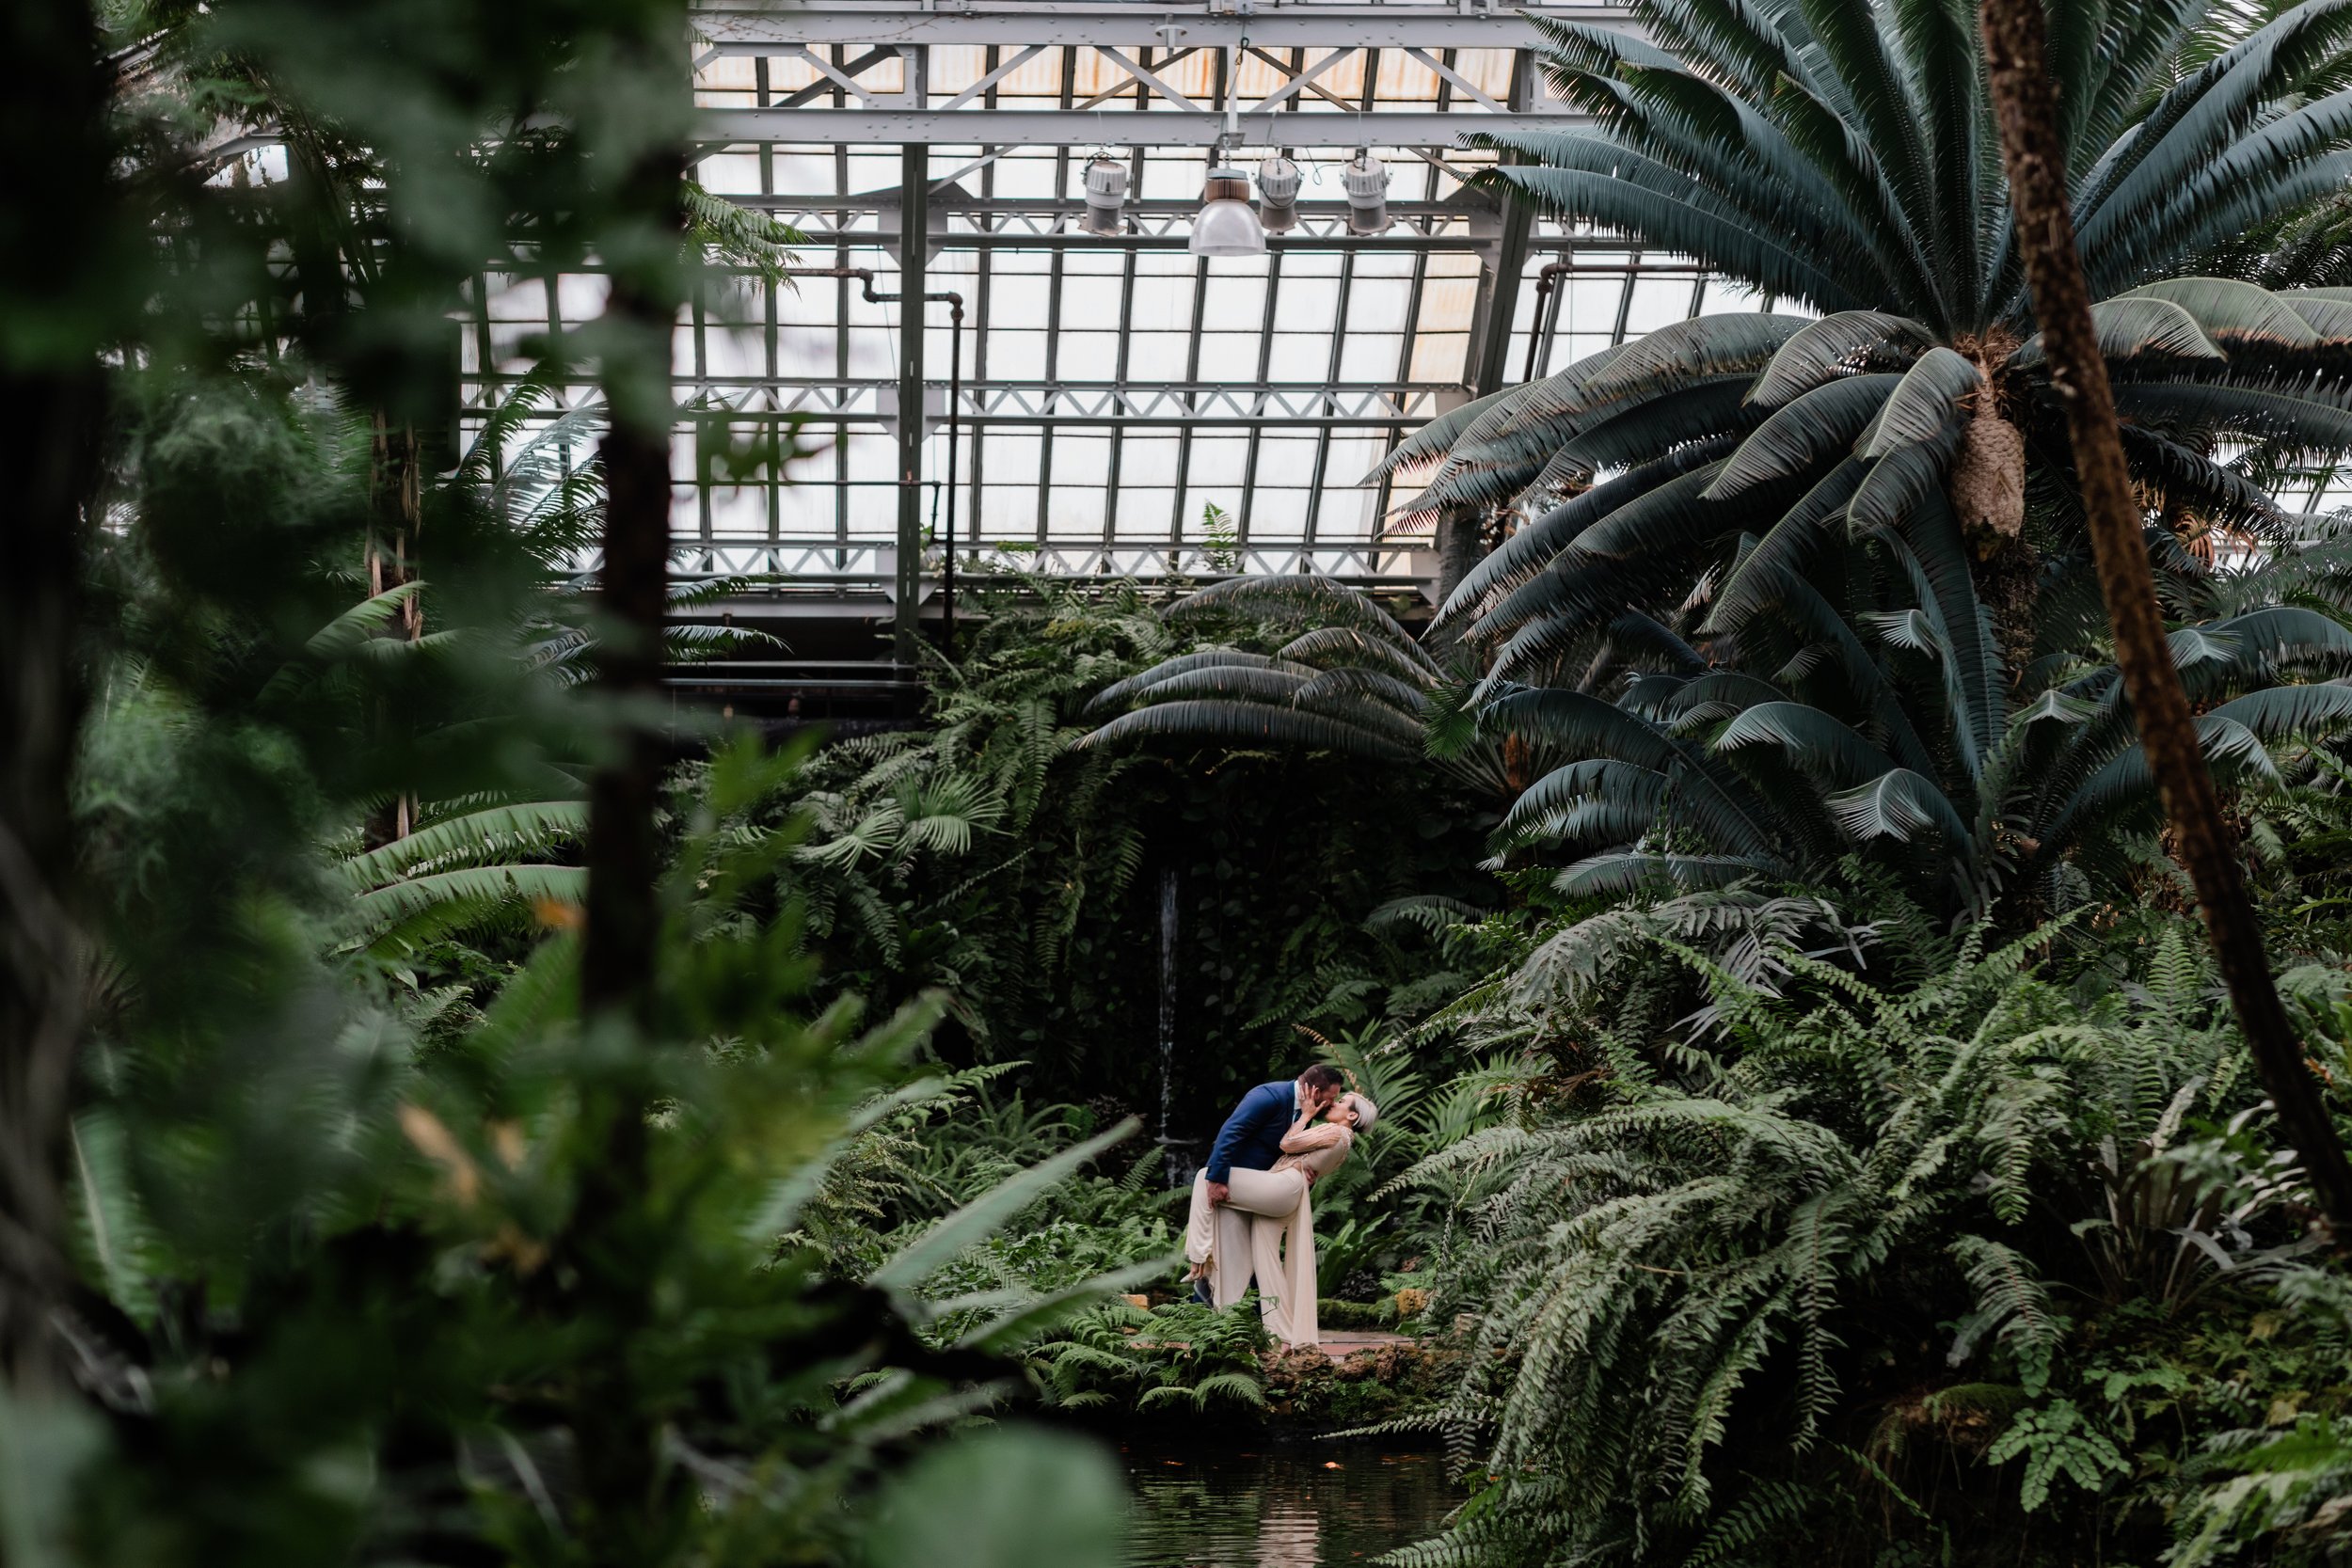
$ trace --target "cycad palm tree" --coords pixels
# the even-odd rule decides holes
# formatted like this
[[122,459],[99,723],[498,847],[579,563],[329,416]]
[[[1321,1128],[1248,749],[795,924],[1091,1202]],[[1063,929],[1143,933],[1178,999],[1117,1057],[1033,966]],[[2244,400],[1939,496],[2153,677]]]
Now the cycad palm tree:
[[[1534,163],[1494,174],[1536,201],[1830,313],[1722,316],[1683,323],[1454,411],[1401,445],[1390,468],[1435,467],[1416,510],[1499,509],[1521,524],[1455,591],[1439,616],[1490,658],[1482,698],[1487,725],[1567,746],[1575,759],[1531,790],[1513,824],[1621,851],[1591,877],[1706,879],[1812,863],[1862,839],[1910,845],[1972,906],[2022,864],[2049,870],[2097,816],[2150,797],[2121,704],[2081,520],[2061,407],[2029,315],[1970,9],[1950,0],[1915,0],[1882,12],[1826,1],[1636,0],[1655,44],[1581,24],[1544,23],[1555,87],[1599,121],[1595,131],[1488,138]],[[2209,751],[2261,768],[2264,745],[2352,719],[2352,690],[2279,685],[2289,674],[2337,673],[2352,644],[2332,616],[2277,603],[2210,563],[2213,538],[2285,543],[2292,531],[2261,483],[2287,465],[2352,449],[2352,292],[2272,292],[2229,279],[2164,277],[2249,225],[2335,188],[2351,169],[2352,93],[2340,92],[2352,0],[2314,0],[2185,66],[2204,8],[2057,6],[2051,21],[2079,229],[2134,477],[2150,521],[2149,546],[2176,619],[2175,656],[2220,706],[2203,720]]]

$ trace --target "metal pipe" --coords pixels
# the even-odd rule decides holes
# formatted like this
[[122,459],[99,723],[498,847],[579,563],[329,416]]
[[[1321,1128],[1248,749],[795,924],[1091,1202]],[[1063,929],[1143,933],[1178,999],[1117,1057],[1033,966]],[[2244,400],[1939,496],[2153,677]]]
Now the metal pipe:
[[[944,641],[951,650],[955,610],[955,559],[959,444],[961,381],[961,341],[965,313],[964,296],[957,291],[932,291],[921,294],[922,301],[944,301],[951,306],[951,372],[947,424],[946,514],[943,585]],[[905,293],[877,292],[874,270],[863,267],[793,267],[779,270],[782,277],[854,277],[860,281],[864,300],[873,303],[903,303]],[[923,414],[919,402],[911,416],[919,421]]]
[[1522,377],[1523,382],[1534,380],[1539,352],[1546,337],[1545,314],[1548,297],[1553,294],[1555,275],[1573,270],[1573,261],[1564,260],[1548,263],[1540,269],[1537,279],[1534,309],[1532,316],[1530,343]]
[[951,304],[951,374],[947,426],[946,514],[943,585],[943,649],[952,660],[955,622],[955,592],[959,436],[961,374],[961,342],[964,312],[961,295],[950,293],[947,296]]

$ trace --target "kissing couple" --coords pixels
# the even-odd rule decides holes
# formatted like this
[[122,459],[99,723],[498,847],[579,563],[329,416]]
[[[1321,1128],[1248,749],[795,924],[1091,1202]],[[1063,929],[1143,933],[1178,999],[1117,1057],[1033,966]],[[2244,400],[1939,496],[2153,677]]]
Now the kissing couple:
[[1248,1091],[1225,1122],[1195,1183],[1186,1228],[1186,1252],[1195,1299],[1223,1310],[1240,1300],[1255,1278],[1264,1324],[1270,1336],[1288,1345],[1315,1344],[1318,1338],[1316,1265],[1309,1192],[1315,1180],[1344,1163],[1356,1138],[1375,1125],[1378,1108],[1361,1092],[1345,1091],[1341,1072],[1318,1063],[1290,1081],[1263,1084]]

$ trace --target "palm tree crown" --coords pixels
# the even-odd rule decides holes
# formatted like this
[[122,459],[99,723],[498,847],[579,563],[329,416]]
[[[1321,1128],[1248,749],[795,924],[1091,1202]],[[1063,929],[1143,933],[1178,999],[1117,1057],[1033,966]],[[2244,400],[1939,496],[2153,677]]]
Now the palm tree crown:
[[[1820,310],[1883,309],[1914,318],[1941,340],[2022,326],[2028,314],[1972,7],[1963,0],[1900,0],[1884,8],[1844,0],[1636,0],[1650,41],[1595,25],[1542,19],[1554,90],[1597,121],[1592,132],[1493,135],[1481,140],[1534,161],[1498,175],[1545,205],[1604,224],[1636,243],[1696,255],[1769,293],[1805,301]],[[2065,107],[2076,226],[2095,298],[2171,274],[2263,217],[2294,209],[2342,184],[2352,160],[2340,144],[2352,120],[2342,54],[2352,12],[2341,0],[2315,0],[2226,45],[2201,35],[2211,8],[2201,0],[2050,0],[2051,66]]]
[[[1933,904],[1974,911],[2023,876],[2052,893],[2120,865],[2153,799],[2121,694],[2076,500],[2062,409],[2027,315],[1969,8],[1953,0],[1635,0],[1654,44],[1585,24],[1547,22],[1554,83],[1599,121],[1592,132],[1494,138],[1528,163],[1496,172],[1534,199],[1828,312],[1710,316],[1673,325],[1441,416],[1398,448],[1386,468],[1431,472],[1416,512],[1500,515],[1510,536],[1452,593],[1438,620],[1484,667],[1467,710],[1544,772],[1516,801],[1501,839],[1565,847],[1571,882],[1590,891],[1812,873],[1859,848],[1903,865]],[[2270,290],[2226,278],[2160,275],[2344,182],[2352,94],[2338,91],[2352,0],[2312,0],[2232,41],[2208,39],[2199,4],[2106,7],[2058,0],[2051,17],[2086,258],[2107,299],[2094,310],[2158,574],[2210,754],[2248,778],[2271,771],[2275,746],[2352,723],[2343,550],[2280,512],[2268,492],[2281,467],[2352,451],[2352,290]],[[1263,675],[1201,674],[1228,701],[1286,704],[1315,676],[1304,670],[1276,693]],[[1233,714],[1192,709],[1128,720],[1130,731],[1233,730]],[[1418,681],[1424,716],[1445,721],[1461,706],[1436,677]],[[1115,702],[1174,698],[1148,680]]]

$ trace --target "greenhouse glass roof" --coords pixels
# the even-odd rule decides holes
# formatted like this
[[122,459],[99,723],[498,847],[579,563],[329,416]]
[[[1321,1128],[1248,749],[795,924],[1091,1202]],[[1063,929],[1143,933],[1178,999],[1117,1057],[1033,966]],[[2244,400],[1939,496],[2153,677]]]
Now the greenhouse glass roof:
[[[930,289],[963,297],[961,395],[955,400],[958,536],[970,548],[1071,576],[1140,576],[1214,565],[1207,551],[1248,571],[1318,570],[1359,580],[1424,576],[1419,533],[1386,525],[1409,492],[1362,480],[1417,423],[1496,387],[1696,312],[1758,309],[1755,295],[1708,277],[1681,258],[1629,250],[1606,234],[1576,233],[1472,190],[1464,182],[1495,160],[1458,144],[1485,123],[1571,123],[1546,97],[1525,49],[1533,30],[1515,13],[1473,4],[971,7],[961,11],[873,5],[705,13],[696,83],[709,135],[696,177],[712,193],[773,214],[805,237],[799,259],[808,269],[871,269],[875,293],[898,293],[902,145],[925,141]],[[691,416],[681,432],[677,530],[704,569],[835,580],[881,573],[896,539],[898,477],[893,461],[904,304],[867,300],[862,279],[750,276],[702,300],[680,325],[675,364]],[[1271,237],[1265,255],[1196,258],[1185,247],[1217,133],[1229,106],[1253,169],[1268,151],[1287,151],[1305,177],[1294,230]],[[600,279],[484,279],[489,307],[467,356],[476,406],[501,396],[529,368],[521,345],[550,322],[585,320],[601,299]],[[936,546],[950,468],[946,417],[955,346],[943,303],[927,311],[925,495],[921,505]],[[806,455],[749,476],[695,481],[697,431],[705,451],[795,430]],[[1341,166],[1368,147],[1388,171],[1387,228],[1352,233]],[[1085,170],[1104,154],[1127,176],[1119,233],[1088,232]]]
[[[734,277],[681,319],[675,354],[681,398],[675,524],[689,574],[755,574],[806,587],[878,586],[892,577],[902,527],[897,420],[907,350],[899,254],[906,148],[922,149],[928,289],[961,296],[962,331],[936,298],[924,316],[923,570],[935,568],[951,503],[962,562],[1013,562],[1076,578],[1312,570],[1369,585],[1428,581],[1431,524],[1397,518],[1411,491],[1364,477],[1418,423],[1470,398],[1692,314],[1790,308],[1606,234],[1571,229],[1465,184],[1496,155],[1466,145],[1483,126],[1573,126],[1577,117],[1546,96],[1524,16],[1474,0],[1199,0],[1189,5],[848,0],[699,11],[695,73],[705,132],[694,174],[707,190],[791,226],[803,268],[852,276]],[[520,279],[489,276],[464,355],[469,406],[486,409],[533,369],[524,347],[537,332],[594,316],[604,290],[595,276]],[[1302,171],[1297,223],[1258,256],[1199,258],[1185,248],[1216,140],[1231,131],[1244,169],[1279,150]],[[1352,232],[1340,171],[1362,149],[1386,166],[1386,228]],[[1126,174],[1114,233],[1084,227],[1086,169],[1099,156]],[[2287,504],[2330,508],[2352,502],[2352,487],[2315,476],[2288,485]],[[1535,6],[1537,11],[1616,23],[1609,7]],[[594,399],[583,378],[548,415]]]

